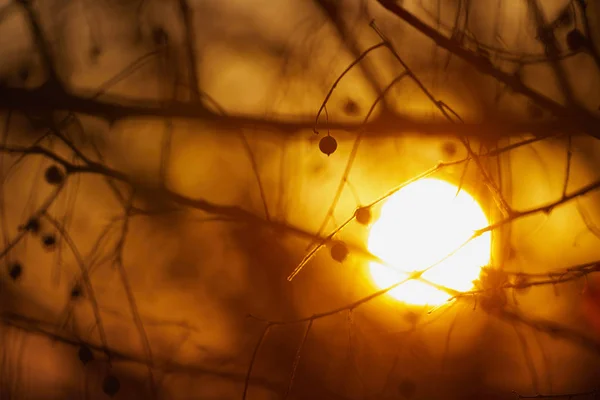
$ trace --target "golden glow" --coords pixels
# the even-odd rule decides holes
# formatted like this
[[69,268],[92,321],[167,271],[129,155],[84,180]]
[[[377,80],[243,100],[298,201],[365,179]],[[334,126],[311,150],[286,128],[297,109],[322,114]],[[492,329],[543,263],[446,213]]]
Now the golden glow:
[[[488,225],[487,217],[475,199],[462,189],[457,195],[458,187],[445,181],[429,178],[410,184],[393,195],[382,205],[380,217],[372,226],[368,240],[368,249],[375,255],[394,267],[385,266],[371,261],[370,270],[373,281],[380,288],[388,287],[406,278],[405,272],[422,270],[439,261],[458,248],[471,237],[474,231]],[[451,256],[423,274],[423,278],[434,283],[460,291],[467,291],[473,288],[473,281],[479,277],[481,267],[489,264],[491,249],[491,234],[488,232],[474,239]],[[417,305],[441,305],[450,298],[449,294],[419,281],[411,280],[391,290],[388,294],[405,303]]]

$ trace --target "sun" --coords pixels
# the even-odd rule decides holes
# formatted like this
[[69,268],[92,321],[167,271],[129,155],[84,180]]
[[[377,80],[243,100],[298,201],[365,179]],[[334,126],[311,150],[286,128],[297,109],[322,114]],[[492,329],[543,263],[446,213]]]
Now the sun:
[[[473,235],[474,231],[488,225],[489,221],[478,202],[467,192],[448,182],[428,177],[415,182],[403,188],[388,198],[382,206],[380,216],[371,227],[368,239],[368,250],[391,266],[387,266],[374,262],[370,262],[370,271],[373,282],[380,288],[388,287],[406,278],[405,272],[421,270],[443,259],[458,248]],[[434,283],[459,291],[467,291],[473,289],[473,281],[479,277],[481,268],[489,264],[491,253],[491,233],[487,232],[473,240],[452,255],[423,274],[423,278]],[[422,282],[411,280],[391,290],[388,294],[401,302],[416,305],[439,305],[447,302],[451,295]]]

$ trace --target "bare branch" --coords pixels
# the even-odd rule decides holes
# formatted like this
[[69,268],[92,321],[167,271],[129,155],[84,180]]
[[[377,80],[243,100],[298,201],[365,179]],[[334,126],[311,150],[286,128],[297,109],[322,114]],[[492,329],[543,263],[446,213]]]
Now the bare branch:
[[297,352],[293,362],[292,371],[290,375],[289,383],[288,387],[284,396],[284,400],[287,399],[292,389],[297,369],[299,365],[303,349],[313,324],[313,320],[310,320],[307,325],[306,329],[301,342],[297,350]]
[[196,36],[193,27],[193,13],[189,5],[187,0],[179,0],[179,6],[184,25],[186,39],[186,46],[188,62],[188,72],[190,77],[191,95],[192,100],[198,101],[200,97],[199,95],[200,87],[199,80],[197,74],[196,62],[195,39]]
[[577,135],[581,134],[579,127],[568,121],[527,122],[511,121],[490,121],[483,123],[464,123],[459,125],[443,122],[425,122],[411,119],[388,113],[383,113],[366,124],[356,123],[315,122],[313,118],[302,118],[268,119],[237,115],[223,115],[210,111],[203,103],[174,101],[165,103],[161,102],[127,99],[105,96],[104,100],[94,99],[95,93],[88,96],[74,95],[43,86],[35,89],[14,88],[0,85],[0,109],[35,112],[66,110],[81,114],[95,116],[112,122],[127,118],[149,118],[153,119],[172,118],[192,119],[211,123],[223,128],[239,129],[244,128],[289,134],[314,129],[349,131],[366,130],[369,138],[395,137],[404,133],[445,136],[452,133],[493,140],[502,137],[513,136],[517,134],[532,133],[541,138],[551,136],[559,132],[570,132]]
[[476,53],[463,48],[458,42],[441,34],[401,6],[397,5],[394,0],[376,0],[386,9],[431,39],[439,46],[449,51],[475,67],[479,71],[494,78],[508,86],[515,92],[523,94],[541,107],[546,109],[556,116],[568,121],[571,125],[575,126],[596,138],[600,138],[597,128],[600,123],[600,119],[585,109],[564,106],[525,85],[518,76],[508,74],[495,67]]
[[242,396],[242,400],[246,400],[253,367],[257,358],[258,353],[272,325],[272,324],[268,323],[263,330],[257,343],[255,346],[248,368],[244,384],[244,388]]

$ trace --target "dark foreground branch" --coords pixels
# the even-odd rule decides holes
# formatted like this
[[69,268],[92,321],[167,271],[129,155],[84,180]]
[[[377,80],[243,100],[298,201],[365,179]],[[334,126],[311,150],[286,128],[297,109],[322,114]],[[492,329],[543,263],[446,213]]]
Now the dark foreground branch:
[[432,27],[425,23],[401,6],[397,5],[395,0],[377,0],[381,5],[396,16],[432,40],[441,47],[465,61],[484,74],[492,77],[501,82],[515,92],[523,95],[561,119],[570,123],[573,127],[577,127],[593,137],[600,138],[600,133],[597,129],[600,125],[600,118],[583,108],[573,106],[569,107],[565,106],[527,86],[518,75],[509,74],[497,68],[487,59],[475,52],[462,47],[459,42],[440,33]]
[[243,128],[291,134],[307,130],[330,130],[353,131],[363,129],[367,132],[366,137],[393,137],[406,133],[413,133],[444,136],[454,134],[490,139],[513,136],[525,133],[532,133],[537,137],[549,137],[559,132],[576,134],[580,133],[579,126],[568,121],[526,122],[498,120],[476,123],[465,122],[458,125],[442,121],[420,121],[393,114],[381,114],[365,124],[361,121],[355,122],[315,122],[313,117],[270,119],[240,115],[224,115],[212,111],[202,102],[190,102],[172,101],[167,103],[155,101],[117,98],[105,96],[105,100],[94,99],[94,94],[87,96],[70,94],[55,88],[42,86],[34,89],[15,88],[0,85],[0,109],[34,112],[68,111],[97,117],[112,122],[129,118],[168,118],[192,119],[212,124],[220,128],[238,129]]
[[[104,353],[103,346],[92,342],[83,342],[79,339],[68,333],[63,331],[57,331],[56,326],[51,323],[26,316],[9,312],[2,312],[0,315],[0,324],[18,329],[33,334],[45,337],[53,341],[65,344],[69,346],[77,347],[84,345],[91,349],[99,355]],[[238,372],[228,371],[220,369],[191,364],[187,364],[171,361],[162,361],[158,360],[152,367],[165,373],[182,373],[201,376],[207,376],[242,383],[246,378],[246,374],[242,372]],[[111,348],[111,357],[113,362],[122,362],[148,366],[148,360],[144,357],[134,353]],[[278,383],[272,382],[260,377],[255,377],[250,380],[250,384],[260,386],[276,392],[281,392],[283,389],[283,385]]]

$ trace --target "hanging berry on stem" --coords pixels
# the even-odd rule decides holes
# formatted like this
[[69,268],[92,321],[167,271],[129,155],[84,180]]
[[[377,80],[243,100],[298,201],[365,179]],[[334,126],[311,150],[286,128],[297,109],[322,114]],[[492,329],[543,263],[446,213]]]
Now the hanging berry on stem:
[[371,223],[372,219],[372,215],[370,207],[358,207],[355,213],[355,217],[357,222],[362,225],[367,225]]
[[78,352],[78,357],[81,362],[85,365],[94,360],[94,358],[93,354],[91,350],[88,346],[84,345],[81,345]]
[[45,172],[45,178],[48,183],[54,185],[59,185],[64,181],[65,175],[63,171],[58,167],[55,165],[51,165],[53,166],[48,167]]
[[37,234],[39,232],[40,228],[40,222],[38,218],[32,217],[27,222],[23,227],[23,229],[33,234]]
[[349,253],[347,246],[342,242],[340,241],[335,243],[334,243],[330,250],[331,257],[336,261],[341,263],[345,261]]
[[70,296],[72,300],[76,300],[80,298],[83,294],[83,290],[80,284],[78,283],[76,283],[72,288],[70,294]]
[[9,275],[13,281],[14,281],[18,280],[21,276],[23,271],[22,265],[18,262],[14,262],[10,265],[9,270]]
[[55,250],[54,249],[56,245],[56,236],[53,234],[45,234],[42,238],[42,243],[45,249],[49,251]]
[[103,392],[109,396],[112,397],[114,396],[119,392],[120,388],[120,384],[119,379],[112,375],[107,375],[103,381],[102,388]]
[[569,32],[566,37],[567,45],[571,51],[578,51],[583,49],[588,46],[588,41],[585,35],[578,29],[574,29]]
[[328,134],[329,135],[323,137],[319,142],[319,147],[320,151],[328,156],[332,154],[336,151],[337,147],[337,143],[336,139],[331,136]]

